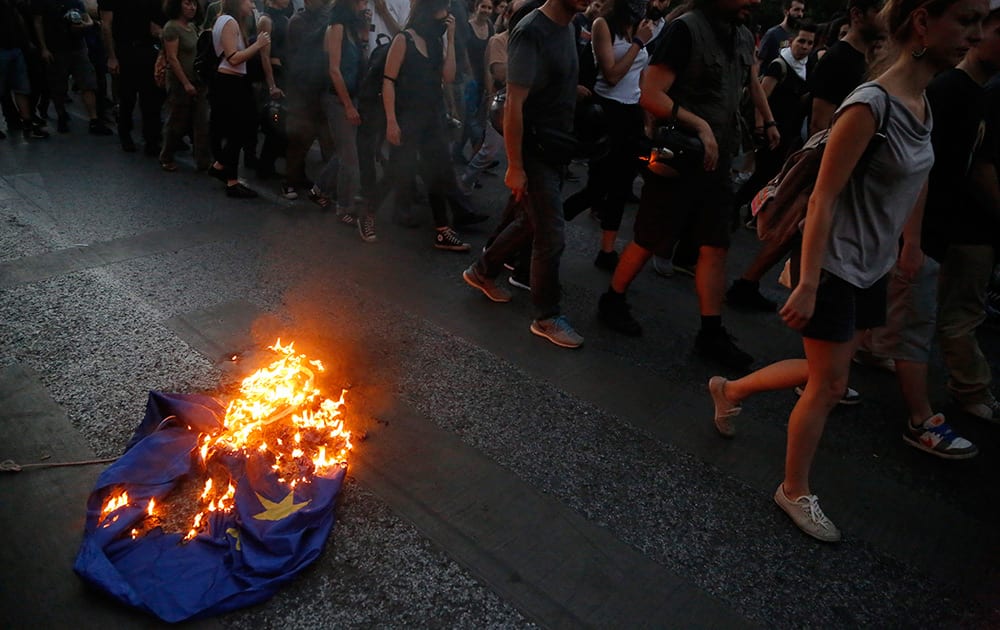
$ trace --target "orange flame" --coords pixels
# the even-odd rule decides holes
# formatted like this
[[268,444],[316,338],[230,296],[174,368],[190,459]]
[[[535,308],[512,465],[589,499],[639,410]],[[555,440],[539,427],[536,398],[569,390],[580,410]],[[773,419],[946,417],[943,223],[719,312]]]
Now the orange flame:
[[[204,436],[199,452],[202,462],[207,464],[217,452],[241,452],[248,456],[255,453],[272,459],[271,469],[280,473],[279,481],[293,488],[300,483],[308,483],[312,476],[346,464],[347,456],[352,447],[349,431],[345,429],[342,413],[345,391],[336,401],[325,398],[315,384],[315,374],[326,370],[321,362],[294,352],[294,342],[283,345],[279,338],[270,348],[279,355],[279,359],[244,379],[238,397],[232,400],[227,408],[223,431],[213,436]],[[215,489],[209,477],[200,498],[204,510],[195,515],[193,525],[184,540],[191,540],[204,525],[206,515],[211,512],[232,510],[236,488],[230,483],[224,494]]]
[[[346,466],[347,456],[352,447],[349,431],[345,429],[342,415],[345,391],[338,400],[327,399],[315,385],[316,373],[326,370],[321,362],[296,353],[292,342],[284,346],[279,338],[270,348],[280,357],[268,366],[258,370],[243,380],[239,394],[228,406],[222,431],[215,435],[205,434],[199,437],[198,456],[209,474],[197,500],[201,510],[193,516],[190,528],[182,540],[189,541],[208,525],[210,513],[231,511],[235,505],[236,487],[217,472],[223,468],[213,463],[214,456],[221,453],[241,453],[245,456],[264,457],[276,473],[279,481],[292,488],[338,466]],[[118,520],[119,515],[111,515],[115,510],[129,504],[128,492],[122,491],[108,497],[100,515],[105,527]],[[164,523],[162,512],[166,509],[150,498],[146,508],[145,524],[130,532],[132,539],[144,535],[155,523]]]

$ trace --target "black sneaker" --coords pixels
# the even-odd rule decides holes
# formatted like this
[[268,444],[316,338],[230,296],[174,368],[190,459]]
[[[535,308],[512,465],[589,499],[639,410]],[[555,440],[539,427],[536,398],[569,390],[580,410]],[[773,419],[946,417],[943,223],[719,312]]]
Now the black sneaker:
[[631,315],[629,306],[623,295],[620,296],[607,291],[599,298],[598,313],[600,321],[613,330],[629,336],[637,337],[642,335],[641,325]]
[[758,284],[741,278],[735,281],[726,293],[726,302],[731,306],[738,309],[773,313],[777,309],[777,304],[764,296],[760,293]]
[[40,139],[44,139],[49,138],[50,134],[47,132],[40,126],[33,124],[27,124],[22,129],[22,134],[25,140]]
[[226,194],[228,197],[245,199],[255,198],[259,197],[258,193],[241,183],[238,183],[234,185],[226,187]]
[[132,138],[128,135],[122,135],[120,139],[120,143],[123,151],[127,153],[134,153],[137,149],[135,144]]
[[107,127],[100,119],[94,119],[90,121],[88,130],[91,135],[108,136],[113,135],[112,130]]
[[722,326],[715,330],[710,330],[703,329],[698,332],[695,342],[695,349],[703,356],[718,363],[727,368],[737,370],[745,370],[753,361],[753,357],[736,346],[733,338]]
[[7,139],[7,134],[0,130],[0,140],[2,140]]
[[467,243],[463,242],[451,228],[444,228],[446,229],[436,231],[434,246],[435,248],[449,251],[464,252],[469,251],[472,247]]
[[618,264],[619,258],[619,254],[615,251],[607,252],[599,251],[594,261],[594,265],[598,268],[609,272],[613,272]]
[[57,129],[58,133],[69,133],[69,120],[68,116],[60,116],[57,120]]

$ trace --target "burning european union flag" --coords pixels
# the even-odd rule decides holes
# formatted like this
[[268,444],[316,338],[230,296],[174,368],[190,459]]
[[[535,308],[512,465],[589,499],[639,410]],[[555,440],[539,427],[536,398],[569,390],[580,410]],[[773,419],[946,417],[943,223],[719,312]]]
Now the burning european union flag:
[[84,538],[74,568],[79,575],[119,600],[171,622],[217,614],[267,600],[277,589],[318,557],[334,524],[334,503],[346,473],[346,455],[351,446],[338,411],[343,403],[323,399],[314,387],[311,366],[322,371],[319,361],[307,362],[279,343],[272,347],[285,357],[243,381],[241,396],[226,408],[208,396],[150,393],[145,417],[123,456],[101,475],[89,499]]

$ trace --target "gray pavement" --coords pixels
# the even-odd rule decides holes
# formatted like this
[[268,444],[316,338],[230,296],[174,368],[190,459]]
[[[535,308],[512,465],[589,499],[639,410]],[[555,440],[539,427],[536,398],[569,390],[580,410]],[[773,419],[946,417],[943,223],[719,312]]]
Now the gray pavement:
[[[814,487],[846,538],[839,546],[822,546],[796,531],[770,500],[782,472],[785,425],[794,397],[789,391],[763,395],[746,404],[735,441],[717,437],[704,384],[717,369],[691,354],[698,313],[690,279],[641,275],[631,298],[647,334],[631,340],[601,328],[594,313],[608,276],[591,265],[599,228],[584,215],[570,225],[563,268],[564,310],[587,341],[577,352],[557,348],[529,334],[530,302],[525,292],[506,305],[491,304],[459,278],[472,256],[432,250],[429,211],[424,229],[410,230],[379,221],[379,243],[368,244],[307,201],[288,202],[273,195],[277,184],[250,183],[269,194],[254,202],[228,200],[217,182],[188,168],[166,175],[152,159],[123,154],[114,140],[75,133],[28,145],[14,138],[0,144],[0,457],[29,463],[117,456],[140,420],[149,389],[228,395],[277,335],[327,362],[326,388],[348,387],[349,424],[359,435],[331,539],[321,559],[266,604],[193,625],[234,627],[432,626],[765,627],[988,627],[1000,625],[997,504],[999,429],[963,415],[945,397],[938,360],[932,370],[934,400],[982,452],[968,462],[941,462],[901,443],[902,405],[891,376],[858,367],[851,380],[866,402],[834,413],[816,461]],[[155,626],[154,621],[113,604],[83,587],[70,568],[82,528],[85,497],[102,466],[0,473],[0,567],[0,627]],[[773,316],[726,312],[727,325],[761,364],[802,353],[798,339]],[[486,176],[476,199],[496,216],[504,199],[501,177]],[[736,234],[730,276],[754,254],[752,234]],[[478,250],[492,226],[463,233]],[[983,339],[996,362],[1000,335],[988,330]],[[764,285],[776,299],[783,294],[770,278]]]

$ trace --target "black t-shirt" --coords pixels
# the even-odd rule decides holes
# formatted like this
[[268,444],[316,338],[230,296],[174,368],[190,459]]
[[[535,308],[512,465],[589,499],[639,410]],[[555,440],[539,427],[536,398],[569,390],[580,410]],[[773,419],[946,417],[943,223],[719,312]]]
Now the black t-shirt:
[[1000,120],[1000,98],[994,98],[991,110],[986,91],[962,70],[950,69],[937,76],[927,88],[926,94],[932,109],[934,123],[932,138],[935,155],[935,164],[930,174],[923,230],[923,246],[928,255],[940,260],[948,244],[992,244],[1000,241],[1000,225],[995,218],[998,209],[988,207],[991,202],[968,177],[973,160],[1000,164],[996,139],[996,125]]
[[568,132],[572,132],[576,100],[576,89],[578,77],[578,62],[575,43],[575,34],[572,25],[559,26],[537,8],[520,21],[511,34],[508,46],[508,83],[529,88],[529,94],[525,102],[523,112],[525,129],[534,126]]
[[32,0],[31,7],[32,16],[42,16],[46,48],[52,52],[61,52],[77,50],[85,45],[83,31],[72,29],[68,13],[74,9],[79,15],[80,21],[87,14],[82,0]]
[[808,86],[807,81],[803,79],[779,57],[771,61],[765,68],[763,77],[772,77],[778,81],[768,100],[772,115],[777,124],[783,141],[788,140],[798,136],[807,113],[806,101],[808,92]]
[[10,0],[0,0],[0,49],[13,49],[26,47],[28,43],[27,35],[23,29],[19,13]]
[[864,81],[867,69],[865,55],[846,42],[841,40],[833,44],[817,65],[810,77],[810,90],[813,97],[818,98],[837,106],[858,86]]
[[152,45],[155,41],[150,31],[150,23],[154,22],[163,26],[165,22],[157,0],[98,0],[99,11],[113,11],[112,34],[116,48],[123,48],[138,46]]
[[490,37],[495,33],[491,22],[487,22],[488,28],[488,33],[486,39],[480,39],[476,34],[473,26],[470,22],[466,22],[467,30],[467,48],[472,76],[470,77],[481,84],[485,79],[485,55],[488,42]]
[[792,34],[784,29],[780,23],[767,31],[762,38],[758,52],[758,58],[763,64],[768,64],[776,58],[782,48],[789,46]]
[[656,48],[650,60],[650,65],[667,65],[675,74],[678,80],[687,66],[691,56],[692,38],[687,24],[679,20],[675,20],[664,28],[660,43]]

